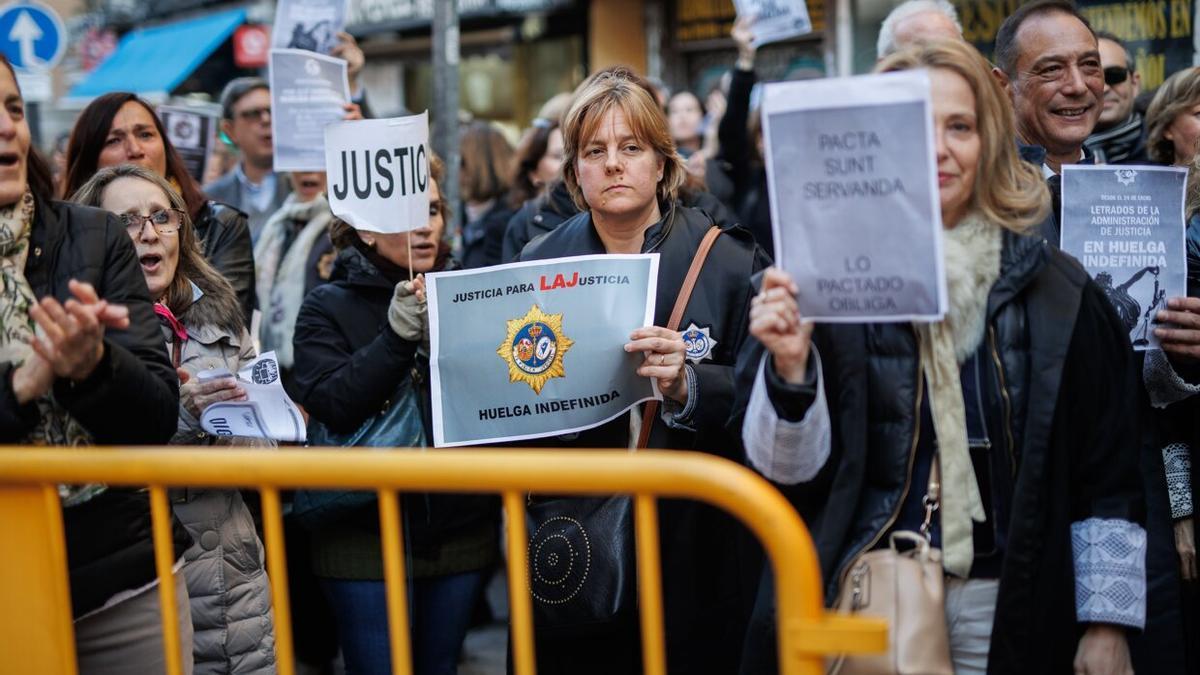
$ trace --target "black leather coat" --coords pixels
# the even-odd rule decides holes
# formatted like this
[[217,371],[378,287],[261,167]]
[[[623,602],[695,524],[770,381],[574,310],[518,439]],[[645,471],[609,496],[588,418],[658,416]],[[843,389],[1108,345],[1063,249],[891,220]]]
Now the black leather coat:
[[[1103,295],[1077,263],[1038,238],[1005,234],[1000,276],[989,294],[985,339],[996,390],[984,393],[989,427],[1003,430],[994,449],[1011,454],[1017,463],[1007,552],[1001,575],[988,669],[990,673],[1069,673],[1082,626],[1076,622],[1070,524],[1092,517],[1122,519],[1142,523],[1143,498],[1138,463],[1137,374],[1127,335]],[[784,488],[811,527],[822,565],[827,604],[835,599],[847,565],[860,552],[875,547],[896,518],[905,494],[913,488],[910,475],[917,434],[933,433],[917,424],[923,388],[915,336],[909,324],[820,325],[813,336],[821,356],[833,431],[833,455],[812,483]],[[743,672],[771,672],[774,650],[770,611],[760,597]],[[739,361],[739,392],[743,393],[732,421],[737,429],[763,352],[761,346],[751,340]]]
[[231,206],[213,201],[208,201],[194,220],[197,236],[201,241],[203,255],[232,285],[243,311],[246,327],[251,326],[251,316],[256,304],[255,278],[252,241],[245,214]]

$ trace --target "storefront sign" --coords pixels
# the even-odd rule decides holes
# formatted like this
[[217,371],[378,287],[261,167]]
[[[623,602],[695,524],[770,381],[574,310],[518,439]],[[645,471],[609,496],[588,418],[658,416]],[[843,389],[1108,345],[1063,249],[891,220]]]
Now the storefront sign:
[[267,28],[261,25],[253,24],[248,24],[239,27],[234,33],[233,40],[234,62],[237,67],[250,69],[267,67],[270,45],[270,39]]
[[[1123,41],[1133,55],[1136,69],[1141,75],[1143,92],[1158,87],[1169,74],[1192,66],[1195,49],[1193,36],[1193,0],[1147,0],[1120,2],[1080,0],[1077,5],[1095,31],[1112,33]],[[952,0],[959,14],[965,37],[986,55],[992,55],[996,33],[1003,20],[1022,4],[1022,0]]]
[[[347,22],[347,30],[356,33],[413,28],[429,24],[433,17],[433,0],[349,0],[349,16]],[[531,12],[543,12],[571,5],[573,0],[458,0],[457,12],[460,18],[482,17],[506,14],[521,14]]]

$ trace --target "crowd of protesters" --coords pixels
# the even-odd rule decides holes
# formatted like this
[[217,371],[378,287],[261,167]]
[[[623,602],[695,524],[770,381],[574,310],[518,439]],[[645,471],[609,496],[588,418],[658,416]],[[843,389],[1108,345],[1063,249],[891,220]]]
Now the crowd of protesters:
[[[1095,31],[1069,0],[1035,0],[1016,9],[999,27],[991,62],[964,41],[955,9],[947,0],[908,0],[881,24],[876,72],[929,71],[949,310],[935,323],[812,324],[798,313],[795,281],[770,263],[774,245],[761,119],[752,106],[756,51],[751,21],[737,21],[735,66],[710,92],[670,91],[624,67],[608,67],[548,102],[514,145],[497,125],[477,120],[461,129],[460,204],[447,201],[441,160],[431,158],[428,222],[403,235],[357,231],[330,211],[324,172],[274,172],[269,83],[240,77],[221,91],[221,129],[237,156],[230,170],[202,187],[188,172],[151,105],[131,92],[110,93],[89,103],[49,165],[33,147],[14,70],[0,59],[0,355],[0,434],[5,442],[49,445],[174,444],[274,448],[276,443],[206,435],[198,421],[207,405],[247,397],[234,377],[202,377],[209,370],[237,371],[263,351],[275,351],[285,389],[308,415],[310,440],[326,445],[367,445],[368,426],[385,424],[411,446],[431,445],[429,332],[424,273],[580,255],[660,253],[654,324],[634,331],[624,349],[644,355],[638,375],[654,380],[664,400],[580,433],[544,440],[548,447],[678,449],[708,453],[751,466],[788,496],[814,534],[828,605],[837,604],[859,555],[888,545],[896,532],[922,530],[943,553],[947,646],[954,673],[1200,673],[1200,600],[1194,528],[1200,417],[1200,67],[1175,72],[1149,97],[1128,48],[1114,35]],[[1116,288],[1098,285],[1059,247],[1062,166],[1093,163],[1173,165],[1190,168],[1185,208],[1188,296],[1169,299],[1154,328],[1162,350],[1134,352]],[[751,538],[730,518],[695,504],[664,501],[661,510],[667,661],[671,673],[773,673],[778,669],[772,574]],[[262,674],[276,671],[273,608],[253,500],[236,490],[180,489],[172,501],[179,617],[186,673]],[[84,675],[164,672],[147,492],[85,484],[61,488],[79,669]],[[366,503],[332,517],[287,523],[289,579],[300,672],[388,673],[391,662],[378,516]],[[493,498],[416,494],[403,497],[415,673],[453,674],[488,575],[501,560],[499,507]],[[536,626],[539,673],[637,673],[642,669],[637,614],[618,613],[594,626]],[[711,327],[716,347],[705,362],[688,363],[681,334],[667,322],[694,259],[707,255],[683,321]],[[334,53],[347,61],[352,96],[345,119],[371,116],[358,77],[365,57],[344,33]],[[452,210],[462,218],[461,238],[446,232]]]

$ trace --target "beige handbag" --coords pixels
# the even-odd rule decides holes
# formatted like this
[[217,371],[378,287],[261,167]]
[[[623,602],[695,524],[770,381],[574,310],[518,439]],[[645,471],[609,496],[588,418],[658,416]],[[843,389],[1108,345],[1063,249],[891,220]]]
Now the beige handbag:
[[941,550],[930,546],[930,525],[939,505],[940,484],[938,462],[934,459],[925,500],[925,518],[919,532],[897,531],[890,534],[888,547],[862,553],[850,566],[835,607],[841,612],[885,619],[888,624],[889,645],[886,653],[874,655],[843,655],[831,662],[828,672],[832,675],[953,675],[944,605],[944,575]]

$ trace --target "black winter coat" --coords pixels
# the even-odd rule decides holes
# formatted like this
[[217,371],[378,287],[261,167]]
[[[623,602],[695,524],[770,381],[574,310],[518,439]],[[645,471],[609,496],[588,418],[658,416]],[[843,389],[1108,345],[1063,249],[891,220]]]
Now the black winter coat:
[[[52,296],[64,303],[71,296],[67,284],[72,278],[92,284],[101,298],[129,308],[130,326],[127,330],[106,330],[104,355],[90,377],[77,385],[59,378],[54,384],[54,397],[102,445],[167,444],[175,431],[178,412],[178,380],[165,349],[159,324],[130,238],[114,216],[98,209],[37,199],[25,274],[37,298]],[[64,510],[73,611],[76,617],[95,608],[119,591],[141,587],[155,578],[147,493],[127,490],[110,490],[90,501]],[[37,404],[18,405],[12,389],[13,364],[0,363],[0,442],[19,443],[38,420]],[[180,555],[190,540],[176,522],[175,554]]]
[[525,245],[540,236],[555,229],[564,222],[578,213],[565,183],[559,180],[545,194],[527,201],[511,218],[507,224],[504,236],[501,262],[506,263],[516,261]]
[[[1078,264],[1039,238],[1005,234],[1000,276],[988,295],[986,345],[991,354],[989,380],[999,386],[985,395],[988,428],[1003,430],[996,448],[1009,453],[1017,463],[1006,556],[1003,563],[989,658],[988,673],[1069,673],[1083,627],[1076,620],[1071,524],[1089,518],[1113,518],[1142,523],[1143,494],[1138,468],[1137,374],[1126,332],[1101,291]],[[912,454],[917,435],[932,432],[919,426],[918,413],[923,390],[916,337],[909,324],[819,325],[813,336],[821,357],[833,432],[832,456],[812,482],[784,488],[810,526],[819,553],[828,604],[835,599],[849,563],[862,551],[874,548],[895,520],[911,482]],[[744,673],[773,672],[775,650],[771,608],[760,601],[749,637]],[[762,353],[761,345],[751,339],[738,363],[739,401],[732,422],[738,430]]]
[[751,138],[748,129],[751,93],[756,81],[755,71],[733,69],[729,88],[727,109],[719,124],[718,133],[720,147],[719,164],[727,171],[727,175],[733,184],[734,206],[740,223],[752,233],[759,245],[774,256],[774,247],[766,173],[761,161],[754,160],[757,151],[753,146],[755,139]]
[[[297,317],[293,341],[295,360],[293,374],[299,402],[312,417],[340,434],[354,431],[371,416],[383,410],[403,378],[414,377],[422,395],[426,437],[432,441],[432,428],[428,357],[417,352],[417,344],[401,339],[391,328],[386,315],[397,283],[387,277],[359,251],[347,248],[340,252],[332,282],[316,287],[306,298]],[[413,555],[426,559],[437,559],[439,548],[449,545],[460,532],[474,532],[498,520],[498,502],[492,497],[446,495],[403,495],[407,530]],[[380,528],[376,509],[370,507],[345,525],[377,535]]]
[[473,269],[495,265],[502,262],[502,250],[505,233],[508,223],[514,212],[503,198],[497,198],[491,208],[476,220],[466,223],[463,228],[463,242],[462,263],[464,268]]
[[243,311],[245,325],[250,327],[252,313],[256,304],[255,280],[253,248],[246,214],[229,205],[209,200],[201,209],[194,222],[197,236],[201,241],[203,255],[232,285]]
[[[660,512],[667,661],[671,673],[709,673],[725,675],[735,672],[760,558],[749,537],[732,519],[705,505],[677,500],[661,500]],[[710,359],[693,366],[698,391],[691,431],[671,428],[657,419],[647,447],[700,451],[741,462],[740,436],[724,428],[734,401],[733,365],[740,346],[747,336],[747,320],[752,291],[749,278],[769,262],[746,231],[735,227],[723,231],[710,252],[680,325],[681,331],[693,323],[702,328],[709,327],[717,343]],[[663,207],[664,219],[647,231],[642,251],[661,253],[655,309],[655,325],[665,326],[698,245],[714,221],[705,213],[683,206]],[[602,639],[603,648],[586,638],[538,640],[539,673],[639,673],[637,623],[614,628]],[[524,248],[521,261],[606,253],[589,213],[582,213]],[[546,446],[592,448],[629,447],[629,417],[625,415],[571,438],[543,439]]]

